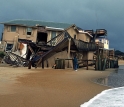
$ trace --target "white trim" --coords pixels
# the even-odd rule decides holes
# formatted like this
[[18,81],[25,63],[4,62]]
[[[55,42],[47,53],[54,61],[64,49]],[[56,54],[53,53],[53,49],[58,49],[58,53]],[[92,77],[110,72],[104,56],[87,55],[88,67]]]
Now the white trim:
[[91,37],[94,37],[91,35],[87,32],[86,32],[79,30],[79,33],[87,34]]
[[46,26],[47,29],[51,29],[58,30],[62,30],[65,31],[63,30],[65,29],[61,28],[49,27]]

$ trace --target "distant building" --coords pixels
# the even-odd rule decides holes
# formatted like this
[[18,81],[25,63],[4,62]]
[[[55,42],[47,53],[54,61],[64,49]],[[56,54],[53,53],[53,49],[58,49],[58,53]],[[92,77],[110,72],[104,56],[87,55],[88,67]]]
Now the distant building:
[[96,43],[101,42],[99,43],[103,43],[104,47],[102,48],[107,49],[109,49],[109,40],[103,37],[98,37],[100,38],[96,38],[95,41]]

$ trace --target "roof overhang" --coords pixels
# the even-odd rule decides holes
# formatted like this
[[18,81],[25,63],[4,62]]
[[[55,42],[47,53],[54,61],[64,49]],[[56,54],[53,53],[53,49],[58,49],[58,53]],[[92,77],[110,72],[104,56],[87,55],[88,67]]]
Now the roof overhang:
[[[38,26],[29,26],[22,24],[12,24],[8,23],[10,24],[4,23],[0,23],[1,24],[8,25],[12,26],[11,25],[15,26],[19,26],[26,27],[38,28]],[[65,29],[64,28],[60,28],[50,27],[44,26],[47,30],[51,30],[60,31],[64,31]],[[70,28],[70,27],[69,26],[69,28]]]
[[37,26],[28,26],[23,24],[10,24],[4,23],[0,23],[1,24],[12,26],[13,25],[13,26],[17,26],[28,27],[37,28]]
[[[50,30],[55,30],[62,31],[68,28],[72,25],[74,24],[62,23],[50,22],[40,21],[35,20],[37,21],[34,20],[24,20],[18,19],[20,20],[14,20],[6,22],[0,22],[0,24],[7,25],[13,25],[27,27],[31,27],[36,28],[40,26],[44,26],[46,28]],[[27,21],[28,21],[28,23],[24,23]],[[31,21],[32,23],[29,22]]]

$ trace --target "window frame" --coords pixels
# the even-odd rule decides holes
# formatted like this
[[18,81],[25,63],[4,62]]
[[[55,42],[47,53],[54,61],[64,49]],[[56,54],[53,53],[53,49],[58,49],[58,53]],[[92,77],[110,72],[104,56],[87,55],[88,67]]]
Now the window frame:
[[[56,37],[57,33],[56,31],[51,31],[51,40]],[[56,45],[56,38],[55,40],[51,42],[51,45],[54,46]],[[54,33],[54,37],[53,35]]]
[[[51,31],[51,39],[55,38],[57,33],[56,31]],[[54,34],[54,35],[53,36],[53,34]]]
[[31,36],[32,34],[32,28],[31,27],[27,27],[26,30],[26,34]]
[[18,28],[14,25],[11,25],[11,30],[10,28],[11,32],[16,32],[16,28]]

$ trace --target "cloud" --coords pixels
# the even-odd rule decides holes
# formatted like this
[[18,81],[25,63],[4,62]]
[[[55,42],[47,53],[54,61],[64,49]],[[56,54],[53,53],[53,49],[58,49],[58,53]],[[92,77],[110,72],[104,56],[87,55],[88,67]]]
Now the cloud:
[[[114,0],[50,0],[52,1],[46,0],[34,0],[36,1],[26,0],[23,1],[19,0],[1,0],[0,7],[0,22],[12,20],[17,19],[29,19],[38,20],[51,21],[60,22],[73,23],[80,27],[84,29],[92,29],[94,30],[102,28],[102,29],[106,29],[108,32],[108,37],[110,41],[110,46],[114,48],[115,47],[119,47],[120,50],[124,51],[123,46],[122,48],[123,42],[123,33],[124,23],[123,18],[124,20],[124,16],[123,12],[124,8],[123,3],[124,5],[124,0],[118,0],[120,1]],[[0,25],[1,30],[2,32],[2,28]]]

